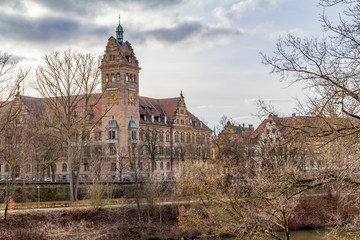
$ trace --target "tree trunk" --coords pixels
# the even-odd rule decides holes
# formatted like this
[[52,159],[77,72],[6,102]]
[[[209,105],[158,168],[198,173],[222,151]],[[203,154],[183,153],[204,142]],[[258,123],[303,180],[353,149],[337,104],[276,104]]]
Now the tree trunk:
[[82,161],[83,155],[83,148],[84,144],[83,140],[80,141],[82,141],[80,149],[79,164],[77,168],[76,175],[75,174],[76,178],[74,193],[74,196],[75,200],[78,200],[78,192],[80,177],[79,178],[80,174]]
[[6,189],[5,204],[4,214],[4,218],[5,222],[7,220],[7,216],[9,201],[10,192],[8,180],[6,183]]
[[68,167],[69,184],[70,192],[70,201],[74,201],[74,183],[72,169],[73,171],[72,162],[72,152],[71,143],[70,132],[68,129],[67,142],[67,149]]
[[[140,203],[140,199],[139,195],[140,189],[138,182],[137,172],[137,168],[136,164],[133,165],[135,165],[134,169],[135,177],[136,193],[136,199],[138,215],[140,230],[141,233],[142,231],[142,227],[141,212]],[[132,163],[133,159],[133,156],[130,156],[130,160]]]

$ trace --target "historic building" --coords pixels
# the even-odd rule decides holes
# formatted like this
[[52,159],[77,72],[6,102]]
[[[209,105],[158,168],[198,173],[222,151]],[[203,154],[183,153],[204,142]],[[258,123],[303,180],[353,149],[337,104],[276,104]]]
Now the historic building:
[[[181,92],[179,97],[163,99],[157,99],[139,96],[139,85],[140,81],[139,73],[141,69],[131,44],[123,38],[123,29],[120,23],[116,29],[116,37],[111,36],[108,40],[101,64],[102,92],[94,95],[101,98],[86,120],[95,126],[87,138],[87,144],[84,148],[84,160],[81,167],[80,174],[81,180],[88,180],[92,179],[94,167],[101,168],[103,180],[132,180],[136,170],[138,177],[142,178],[152,175],[159,179],[167,180],[174,179],[178,176],[182,164],[186,164],[188,158],[205,160],[212,157],[212,131],[201,121],[187,110],[185,98]],[[53,175],[57,181],[68,181],[68,168],[66,159],[62,157],[58,160],[51,163],[52,175],[49,166],[40,166],[29,157],[15,166],[17,170],[13,177],[17,177],[27,179],[42,178]],[[17,95],[16,100],[22,105],[20,114],[15,121],[19,121],[18,125],[27,125],[27,116],[36,115],[40,108],[46,108],[44,99]],[[5,161],[0,161],[0,177],[8,176],[11,168]],[[102,158],[94,166],[92,158]]]

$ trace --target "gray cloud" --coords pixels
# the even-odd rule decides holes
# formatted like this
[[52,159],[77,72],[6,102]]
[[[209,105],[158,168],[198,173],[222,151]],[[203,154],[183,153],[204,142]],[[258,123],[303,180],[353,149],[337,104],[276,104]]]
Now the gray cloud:
[[232,37],[237,36],[242,34],[238,29],[213,27],[208,26],[196,21],[186,21],[181,23],[171,28],[159,28],[151,30],[145,31],[134,32],[130,33],[130,37],[136,42],[145,42],[149,40],[154,40],[159,41],[165,43],[176,43],[184,41],[193,38],[204,39],[209,40],[215,40],[221,37]]
[[0,32],[4,34],[7,38],[14,40],[22,40],[36,42],[41,42],[52,41],[56,42],[61,41],[67,39],[79,29],[79,25],[77,22],[70,19],[51,17],[36,19],[27,19],[21,16],[10,15],[4,14],[0,14]]
[[108,0],[104,1],[94,0],[50,0],[52,1],[46,0],[32,0],[52,10],[56,11],[60,11],[66,13],[89,14],[93,14],[93,10],[98,8],[98,6],[102,6],[106,5],[113,8],[118,8],[120,9],[125,8],[129,5],[136,5],[148,9],[157,9],[157,10],[169,7],[172,7],[181,3],[184,0]]

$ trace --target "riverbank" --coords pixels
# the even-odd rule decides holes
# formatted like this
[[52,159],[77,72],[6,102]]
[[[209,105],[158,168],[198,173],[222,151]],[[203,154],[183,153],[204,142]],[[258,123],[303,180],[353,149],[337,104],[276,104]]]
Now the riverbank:
[[[174,204],[172,205],[158,205],[142,206],[141,217],[142,221],[140,223],[138,215],[135,207],[128,207],[93,210],[87,209],[78,209],[54,212],[14,213],[9,214],[7,222],[0,220],[0,239],[30,239],[34,240],[53,239],[153,239],[173,239],[190,238],[202,235],[203,236],[211,233],[210,230],[206,232],[199,232],[196,228],[185,231],[179,227],[179,207],[193,208],[199,210],[203,208],[198,204],[185,205]],[[294,218],[291,221],[291,230],[322,228],[330,226],[334,223],[334,217],[342,217],[359,213],[352,211],[352,208],[345,209],[338,207],[337,198],[323,197],[303,199],[296,209]]]

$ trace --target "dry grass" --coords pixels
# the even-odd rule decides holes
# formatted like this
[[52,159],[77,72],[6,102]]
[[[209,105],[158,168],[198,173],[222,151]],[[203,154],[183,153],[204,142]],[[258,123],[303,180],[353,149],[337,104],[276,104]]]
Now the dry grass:
[[99,209],[98,211],[88,210],[80,210],[56,212],[18,213],[14,214],[10,214],[7,221],[0,220],[0,239],[8,240],[19,239],[39,240],[48,239],[86,239],[90,240],[115,239],[155,239],[178,238],[177,225],[177,207],[169,206],[163,208],[162,216],[164,221],[162,225],[159,224],[157,212],[152,210],[144,209],[142,218],[143,220],[143,228],[141,229],[138,223],[137,213],[135,209],[113,209],[109,210]]

